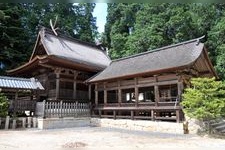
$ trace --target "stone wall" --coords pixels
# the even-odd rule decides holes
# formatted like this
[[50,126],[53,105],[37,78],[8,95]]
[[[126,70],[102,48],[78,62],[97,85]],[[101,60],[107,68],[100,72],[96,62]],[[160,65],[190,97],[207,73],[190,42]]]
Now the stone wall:
[[[115,120],[111,119],[105,119],[95,118],[91,118],[91,125],[94,126],[104,127],[119,128],[131,130],[135,130],[150,131],[155,132],[170,133],[179,134],[183,134],[183,125],[182,123],[166,122],[156,121],[142,120],[138,120],[120,119]],[[189,126],[189,133],[191,134],[195,134],[198,128],[198,126],[197,125],[189,124],[192,126]]]
[[[115,128],[119,128],[131,130],[138,130],[156,132],[168,133],[179,134],[183,134],[183,123],[167,122],[158,121],[142,120],[119,119],[113,120],[115,119],[97,118],[90,118],[86,117],[82,118],[74,118],[70,117],[72,118],[45,118],[47,119],[39,118],[37,120],[39,129],[46,129],[67,128],[78,127],[93,126],[104,127]],[[188,126],[190,135],[191,134],[193,134],[197,133],[198,129],[200,128],[198,124],[200,123],[196,120],[190,119],[187,121],[189,122]]]
[[74,118],[70,117],[72,118],[45,118],[47,119],[39,118],[37,119],[38,123],[38,128],[41,129],[53,129],[62,128],[66,128],[81,127],[90,126],[90,119],[89,117],[79,118]]

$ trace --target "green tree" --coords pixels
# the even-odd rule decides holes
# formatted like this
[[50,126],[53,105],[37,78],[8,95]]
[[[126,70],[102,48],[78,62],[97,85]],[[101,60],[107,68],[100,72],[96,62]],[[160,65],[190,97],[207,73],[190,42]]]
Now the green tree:
[[75,38],[80,39],[84,41],[90,42],[94,42],[96,35],[97,35],[96,18],[93,17],[92,13],[95,7],[95,3],[86,3],[75,5],[72,3],[26,3],[22,5],[27,10],[24,15],[25,16],[23,19],[24,25],[30,33],[30,36],[34,38],[35,39],[40,26],[50,27],[49,22],[50,19],[55,20],[56,16],[58,16],[57,27],[59,27],[61,32]]
[[105,33],[103,38],[103,42],[109,49],[109,53],[112,58],[119,58],[127,55],[126,48],[126,43],[128,39],[128,38],[133,31],[135,22],[136,20],[136,12],[138,12],[141,7],[142,4],[135,4],[137,3],[129,4],[119,3],[117,4],[108,4],[108,9],[107,22],[105,26]]
[[76,22],[76,24],[73,28],[76,32],[75,37],[83,41],[90,42],[95,42],[95,38],[97,38],[98,32],[97,33],[96,19],[97,18],[93,17],[92,13],[94,10],[96,4],[94,3],[81,3],[83,4],[79,4],[76,9],[76,14],[77,12],[78,16],[75,22]]
[[204,42],[209,53],[210,58],[217,71],[220,78],[225,80],[225,42],[224,38],[225,28],[225,4],[204,4],[198,3],[186,4],[176,3],[144,4],[117,4],[108,4],[108,9],[107,22],[105,26],[105,33],[103,34],[102,41],[108,48],[110,57],[114,59],[135,54],[138,53],[147,51],[164,46],[177,43],[206,35],[205,38],[200,42]]
[[211,49],[214,49],[213,53],[214,57],[215,67],[217,71],[219,76],[223,79],[225,79],[225,39],[221,37],[225,36],[225,16],[224,16],[220,18],[208,33],[208,44]]
[[193,78],[191,81],[191,86],[190,88],[186,88],[184,93],[183,96],[182,104],[184,108],[185,109],[183,109],[186,115],[192,118],[201,119],[205,121],[223,116],[225,116],[225,84],[221,81],[215,81],[215,78]]
[[20,17],[23,12],[23,10],[21,6],[21,4],[11,3],[1,3],[0,5],[0,9],[4,16],[4,18],[0,20],[0,49],[1,47],[0,54],[0,73],[2,73],[7,69],[16,67],[18,64],[24,63],[27,59],[28,55],[27,50],[29,38],[22,25]]
[[9,105],[8,101],[6,97],[3,93],[0,92],[0,117],[5,117],[8,113],[8,109]]
[[166,39],[167,36],[165,31],[166,31],[165,25],[167,18],[166,11],[168,4],[161,4],[163,5],[155,4],[143,4],[140,10],[137,12],[136,17],[136,23],[135,23],[133,31],[128,38],[128,39],[124,47],[125,47],[126,51],[126,56],[142,52],[161,47],[162,46],[166,45],[169,43]]
[[27,62],[30,56],[39,30],[41,26],[44,26],[50,28],[49,22],[51,18],[54,22],[56,16],[58,16],[57,27],[65,34],[83,41],[90,42],[94,43],[97,35],[96,18],[91,15],[96,5],[92,3],[75,5],[72,3],[9,3],[2,3],[0,6],[0,70],[0,75],[5,74],[5,70],[9,70]]

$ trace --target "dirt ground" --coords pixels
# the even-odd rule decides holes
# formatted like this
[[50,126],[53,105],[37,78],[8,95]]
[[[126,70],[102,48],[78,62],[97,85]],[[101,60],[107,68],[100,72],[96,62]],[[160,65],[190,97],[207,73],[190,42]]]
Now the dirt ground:
[[191,135],[171,134],[152,132],[140,131],[136,131],[117,129],[108,128],[92,127],[81,127],[79,128],[62,129],[42,130],[35,129],[17,130],[10,130],[6,131],[4,130],[0,130],[0,150],[11,149],[31,150],[34,149],[42,150],[49,149],[47,150],[54,149],[110,149],[149,149],[191,149],[191,150],[195,149],[224,150],[225,148],[225,139],[215,139],[207,137],[202,137],[195,135]]

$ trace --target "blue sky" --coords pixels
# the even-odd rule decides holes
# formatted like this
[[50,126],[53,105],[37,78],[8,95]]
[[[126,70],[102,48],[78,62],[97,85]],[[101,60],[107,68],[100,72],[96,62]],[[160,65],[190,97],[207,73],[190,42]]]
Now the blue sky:
[[95,10],[94,8],[93,16],[96,17],[96,24],[98,28],[99,33],[104,32],[104,26],[106,22],[107,8],[107,3],[96,3]]

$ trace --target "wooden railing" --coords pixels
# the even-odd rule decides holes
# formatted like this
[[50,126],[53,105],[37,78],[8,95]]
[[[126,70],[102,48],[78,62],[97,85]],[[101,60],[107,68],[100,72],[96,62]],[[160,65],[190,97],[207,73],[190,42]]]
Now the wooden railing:
[[[136,104],[134,103],[120,103],[122,104],[116,103],[108,103],[106,104],[98,104],[97,107],[136,107]],[[178,106],[179,104],[179,102],[174,101],[172,102],[158,102],[158,105],[156,106]],[[137,107],[143,107],[150,106],[154,106],[157,104],[154,102],[142,102],[138,103]]]
[[64,101],[58,102],[48,102],[42,101],[44,102],[38,102],[37,107],[37,115],[40,117],[48,118],[52,118],[73,117],[86,117],[90,116],[90,104],[86,103],[70,102],[62,102]]

